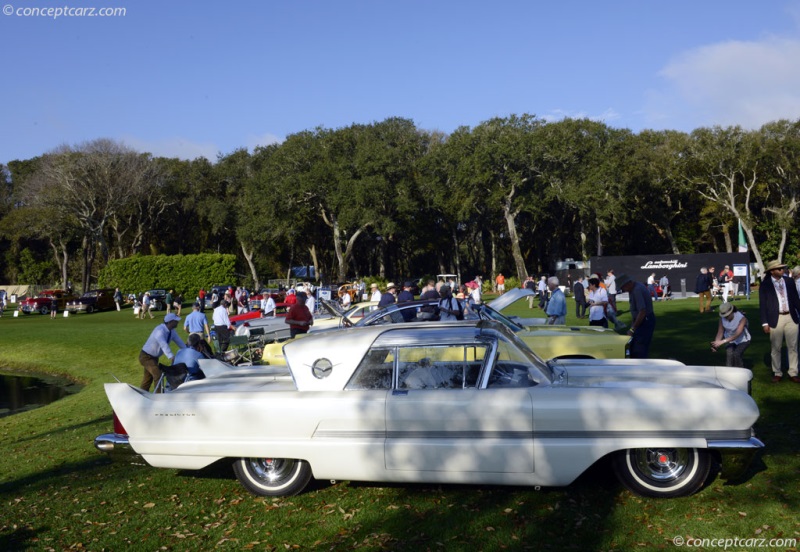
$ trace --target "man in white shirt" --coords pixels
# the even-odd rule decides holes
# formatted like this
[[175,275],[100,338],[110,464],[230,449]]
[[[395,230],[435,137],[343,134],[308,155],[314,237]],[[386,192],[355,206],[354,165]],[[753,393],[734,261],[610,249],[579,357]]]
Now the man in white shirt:
[[261,303],[262,317],[266,317],[270,316],[275,317],[276,315],[276,304],[272,296],[269,292],[264,292]]
[[140,352],[139,361],[145,370],[140,388],[146,391],[150,391],[150,386],[160,378],[159,358],[163,353],[170,361],[175,357],[170,347],[170,342],[175,343],[181,349],[187,347],[175,331],[181,318],[173,313],[165,316],[163,324],[159,324],[151,333]]
[[607,275],[604,281],[608,297],[608,301],[611,305],[615,312],[617,310],[616,303],[616,293],[617,295],[616,278],[613,269],[609,269],[607,272]]
[[230,332],[233,328],[228,315],[228,309],[230,304],[227,300],[223,300],[214,310],[212,316],[212,320],[217,339],[219,343],[221,351],[226,351],[230,342]]
[[381,298],[382,294],[378,288],[378,287],[377,283],[372,283],[370,287],[371,287],[371,296],[370,301],[379,302]]

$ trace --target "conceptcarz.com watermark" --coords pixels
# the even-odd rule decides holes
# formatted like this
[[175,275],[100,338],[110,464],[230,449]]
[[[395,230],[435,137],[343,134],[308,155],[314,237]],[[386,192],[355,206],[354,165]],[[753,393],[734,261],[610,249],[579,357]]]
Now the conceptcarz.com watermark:
[[32,6],[16,7],[11,4],[4,4],[2,10],[3,14],[7,16],[57,19],[63,17],[124,17],[128,10],[124,7],[73,7],[68,5],[58,6],[40,7]]
[[703,549],[714,548],[720,548],[725,550],[732,549],[742,549],[751,550],[759,548],[795,548],[797,545],[797,538],[759,538],[755,537],[745,538],[736,537],[732,538],[703,538],[675,536],[671,541],[676,547],[699,548]]

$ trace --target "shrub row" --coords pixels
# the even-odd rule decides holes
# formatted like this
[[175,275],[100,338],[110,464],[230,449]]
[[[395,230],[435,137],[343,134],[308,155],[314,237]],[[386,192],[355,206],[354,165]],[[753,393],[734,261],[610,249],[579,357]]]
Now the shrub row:
[[213,285],[235,283],[235,255],[208,253],[207,254],[179,255],[138,256],[110,261],[101,271],[98,278],[98,284],[102,287],[118,287],[125,293],[138,293],[155,288],[173,289],[187,301],[193,300],[202,286],[207,290]]

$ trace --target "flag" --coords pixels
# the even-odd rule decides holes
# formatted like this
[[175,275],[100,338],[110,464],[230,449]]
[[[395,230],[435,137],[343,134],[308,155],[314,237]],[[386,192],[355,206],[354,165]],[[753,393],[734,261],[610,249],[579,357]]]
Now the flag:
[[748,247],[747,243],[742,226],[741,221],[739,221],[738,228],[739,232],[738,243],[738,252],[748,252]]

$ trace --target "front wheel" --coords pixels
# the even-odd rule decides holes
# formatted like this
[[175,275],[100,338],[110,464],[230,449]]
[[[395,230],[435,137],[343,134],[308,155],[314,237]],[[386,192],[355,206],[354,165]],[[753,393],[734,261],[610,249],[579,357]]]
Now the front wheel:
[[92,305],[88,305],[86,309],[87,314],[91,314],[94,312],[94,308]]
[[614,459],[614,469],[619,480],[632,492],[645,496],[660,498],[669,498],[691,495],[700,489],[709,475],[712,460],[707,450],[692,448],[643,448],[641,449],[629,449],[618,453]]
[[234,462],[233,468],[236,476],[245,489],[257,496],[292,496],[297,494],[305,488],[312,476],[312,472],[308,463],[303,460],[275,458],[240,458]]
[[46,306],[41,306],[43,307],[40,307],[39,311],[42,315],[46,315],[50,313],[50,308]]

